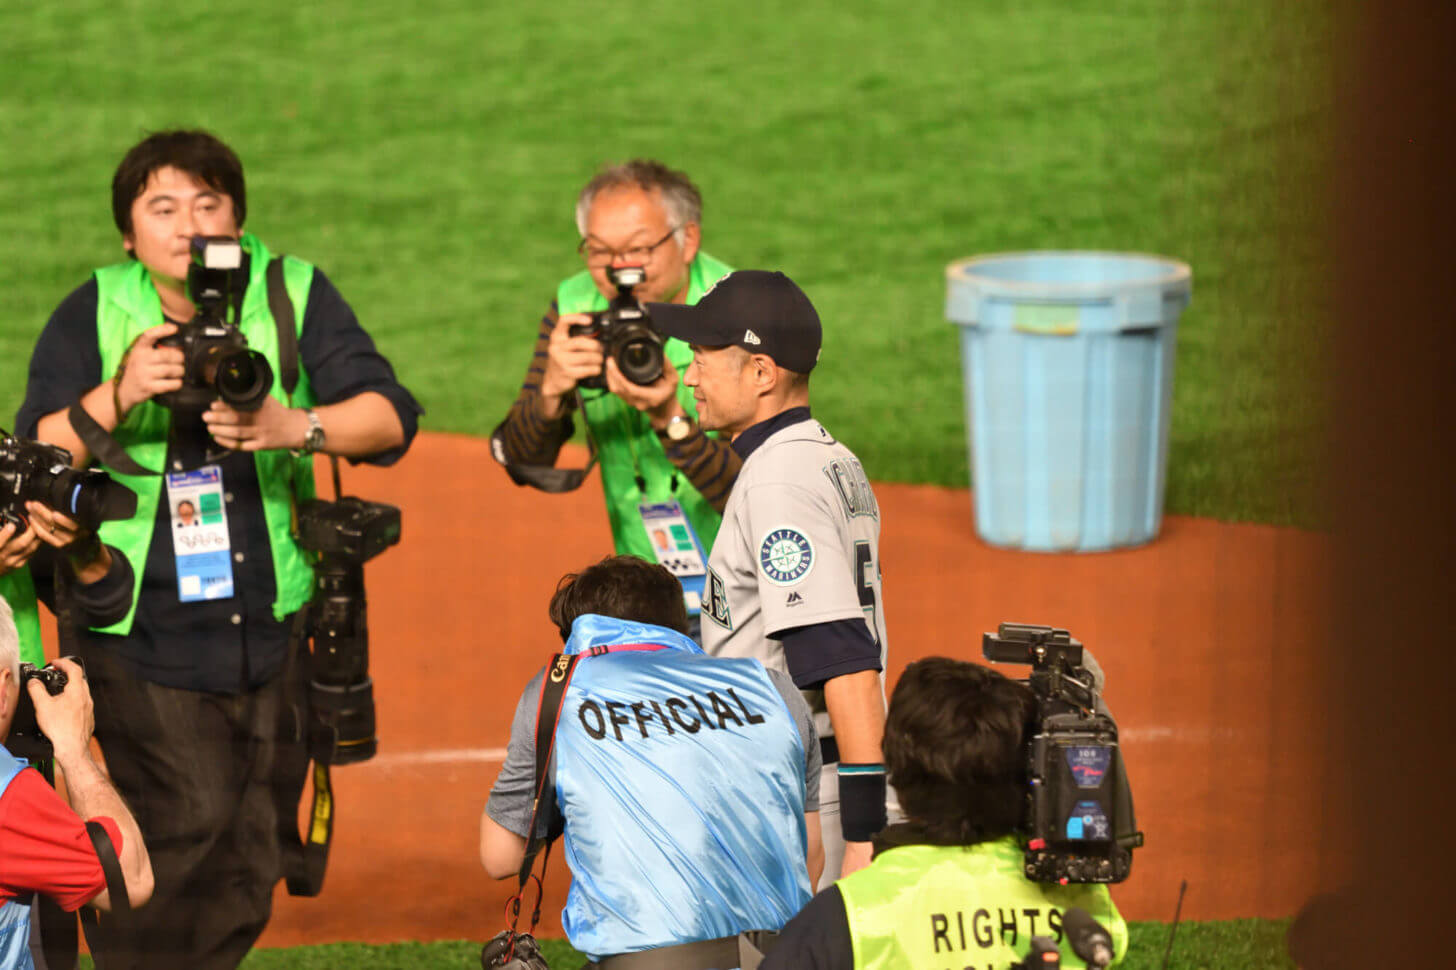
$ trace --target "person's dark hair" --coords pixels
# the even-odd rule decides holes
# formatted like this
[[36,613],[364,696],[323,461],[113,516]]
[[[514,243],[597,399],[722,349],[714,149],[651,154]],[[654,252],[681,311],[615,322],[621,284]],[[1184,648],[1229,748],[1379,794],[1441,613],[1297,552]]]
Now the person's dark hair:
[[184,506],[196,513],[196,508],[194,503],[187,499],[183,499],[177,503],[177,510],[179,514]]
[[683,242],[682,229],[689,224],[701,224],[702,200],[700,192],[685,173],[670,168],[659,161],[647,159],[634,159],[628,162],[613,164],[605,167],[595,175],[579,193],[575,214],[579,233],[585,238],[588,213],[597,195],[608,190],[634,186],[646,192],[657,191],[668,213],[668,220],[676,229],[679,244]]
[[564,575],[551,600],[548,611],[551,621],[557,626],[563,641],[569,637],[573,623],[578,616],[590,613],[662,626],[686,634],[689,625],[680,582],[664,567],[633,556],[609,556],[581,572]]
[[972,844],[1002,837],[1018,829],[1023,817],[1026,792],[1025,740],[1036,713],[1035,699],[1028,688],[985,666],[934,656],[910,664],[901,676],[890,701],[883,743],[886,771],[907,816],[942,844]]
[[153,133],[129,150],[117,168],[112,181],[112,202],[114,222],[124,236],[132,231],[131,207],[155,171],[169,166],[192,175],[213,189],[231,197],[237,226],[242,227],[246,213],[246,192],[242,165],[235,153],[223,142],[208,132],[200,130],[177,130]]

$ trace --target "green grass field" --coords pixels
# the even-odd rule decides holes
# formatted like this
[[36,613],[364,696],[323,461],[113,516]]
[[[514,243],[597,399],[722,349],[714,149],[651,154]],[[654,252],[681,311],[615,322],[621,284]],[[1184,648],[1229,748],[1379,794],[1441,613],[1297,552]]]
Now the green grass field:
[[[338,944],[252,952],[242,965],[243,970],[334,970],[345,967],[355,970],[472,970],[479,967],[480,942],[441,942],[428,944],[400,944],[377,946]],[[1239,920],[1220,922],[1190,922],[1178,926],[1168,970],[1281,970],[1295,966],[1288,958],[1283,943],[1288,921],[1268,920]],[[1156,970],[1161,967],[1170,928],[1163,923],[1129,923],[1130,943],[1126,959],[1117,965],[1125,970]],[[543,953],[554,970],[576,970],[585,959],[562,940],[543,940]],[[92,970],[90,960],[83,958],[82,967]]]
[[121,254],[109,213],[109,178],[123,151],[146,131],[173,125],[209,126],[237,148],[249,171],[249,225],[273,246],[311,258],[332,276],[428,410],[425,428],[486,434],[514,396],[539,314],[574,261],[573,194],[602,160],[653,154],[691,172],[706,196],[706,249],[739,266],[783,268],[807,289],[828,325],[828,345],[814,385],[815,412],[858,451],[877,480],[967,483],[958,335],[943,318],[944,264],[976,253],[1031,248],[1107,248],[1162,252],[1193,264],[1196,296],[1180,330],[1168,492],[1168,511],[1276,523],[1316,524],[1325,313],[1321,302],[1318,209],[1328,104],[1326,24],[1271,0],[1027,0],[1017,3],[705,0],[690,5],[562,0],[551,5],[257,0],[243,8],[161,7],[132,0],[61,0],[0,8],[0,112],[11,135],[0,159],[0,256],[10,283],[0,291],[0,416],[8,422],[21,398],[28,352],[49,311],[91,270]]

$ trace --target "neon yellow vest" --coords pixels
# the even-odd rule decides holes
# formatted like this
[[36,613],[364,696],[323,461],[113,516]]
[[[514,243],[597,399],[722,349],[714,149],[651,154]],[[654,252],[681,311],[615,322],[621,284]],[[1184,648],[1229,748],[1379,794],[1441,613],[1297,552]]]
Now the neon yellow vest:
[[1084,966],[1060,937],[1061,913],[1074,906],[1085,909],[1112,934],[1117,961],[1124,957],[1128,943],[1127,928],[1105,885],[1041,885],[1026,880],[1022,874],[1022,850],[1013,836],[969,847],[916,845],[893,848],[878,855],[870,866],[837,882],[843,897],[852,941],[855,970],[900,970],[904,968],[985,967],[1005,968],[1024,959],[1033,935],[1049,936],[1062,942],[1063,967],[1079,968]]
[[0,598],[4,598],[11,608],[19,637],[19,661],[41,666],[45,664],[44,651],[41,636],[36,597],[29,569],[23,567],[0,576]]
[[[634,555],[655,563],[655,554],[636,507],[643,502],[679,501],[705,549],[710,550],[721,523],[721,516],[668,459],[646,415],[605,390],[582,388],[583,416],[597,450],[607,511],[617,553]],[[560,314],[591,312],[607,309],[608,300],[598,291],[589,272],[585,270],[561,282],[556,296]],[[718,279],[732,271],[728,266],[700,251],[690,265],[687,304],[696,304]],[[663,350],[681,375],[691,361],[692,352],[685,342],[669,337]],[[679,382],[677,397],[685,412],[697,419],[692,390]],[[636,485],[639,473],[646,484],[645,492]],[[671,488],[674,475],[679,480],[676,492]]]
[[[272,613],[279,621],[301,607],[312,594],[312,570],[308,557],[292,538],[295,503],[315,496],[311,458],[279,450],[255,452],[255,466],[262,496],[277,591]],[[133,341],[140,333],[164,321],[160,300],[146,268],[140,262],[132,261],[95,271],[99,289],[97,329],[103,376],[112,375]],[[271,395],[288,406],[308,407],[316,402],[300,362],[298,385],[290,400],[281,387],[276,325],[269,309],[265,274],[271,255],[256,236],[244,233],[242,247],[251,255],[250,276],[238,323],[250,348],[266,355],[276,375]],[[100,631],[125,636],[131,630],[162,488],[161,476],[129,476],[111,470],[111,476],[138,494],[137,513],[132,519],[103,523],[99,531],[103,541],[125,552],[136,574],[131,607],[123,620]],[[135,461],[152,470],[163,470],[171,411],[149,399],[134,408],[113,435]],[[284,262],[285,289],[294,308],[295,324],[300,334],[314,270],[310,264],[288,256]]]

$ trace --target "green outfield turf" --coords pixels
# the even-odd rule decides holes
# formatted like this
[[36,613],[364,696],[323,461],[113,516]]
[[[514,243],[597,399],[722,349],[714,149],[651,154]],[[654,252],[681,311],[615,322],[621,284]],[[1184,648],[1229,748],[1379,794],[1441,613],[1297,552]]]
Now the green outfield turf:
[[249,172],[249,225],[274,246],[309,257],[329,272],[428,409],[425,428],[486,434],[504,412],[518,384],[538,318],[560,277],[575,270],[573,193],[601,160],[652,154],[690,171],[706,194],[705,248],[740,267],[781,267],[805,286],[828,325],[827,347],[813,387],[817,414],[858,451],[875,479],[964,484],[967,474],[957,334],[943,319],[945,263],[981,252],[1030,248],[1107,248],[1159,252],[1191,262],[1196,294],[1180,333],[1168,493],[1169,511],[1244,520],[1313,523],[1323,324],[1315,216],[1327,106],[1324,25],[1273,0],[1026,0],[1016,3],[710,0],[625,4],[571,0],[540,4],[255,1],[243,7],[159,6],[131,0],[62,0],[0,7],[0,113],[10,134],[0,155],[0,258],[9,282],[0,292],[0,416],[15,414],[31,343],[51,308],[95,266],[119,256],[106,190],[119,155],[145,131],[171,125],[207,125],[239,149]]
[[[352,970],[462,970],[479,967],[479,942],[443,942],[427,944],[398,944],[383,946],[344,944],[255,951],[243,962],[243,970],[335,970],[346,966]],[[1294,966],[1285,953],[1284,938],[1288,921],[1237,920],[1220,922],[1189,922],[1178,926],[1168,970],[1280,970]],[[1156,970],[1161,967],[1170,928],[1161,922],[1131,923],[1128,957],[1118,965],[1126,970]],[[562,940],[544,940],[543,951],[554,970],[576,970],[585,959]],[[83,959],[83,965],[90,969],[90,962]]]

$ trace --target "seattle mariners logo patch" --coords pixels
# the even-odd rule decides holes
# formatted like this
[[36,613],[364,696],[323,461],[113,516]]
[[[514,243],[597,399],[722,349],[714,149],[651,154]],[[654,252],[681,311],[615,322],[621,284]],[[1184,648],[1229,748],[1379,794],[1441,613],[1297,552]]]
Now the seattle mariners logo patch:
[[810,572],[814,561],[814,553],[809,538],[801,532],[791,527],[781,527],[771,530],[762,540],[759,552],[760,566],[765,576],[774,584],[784,586],[799,582]]

